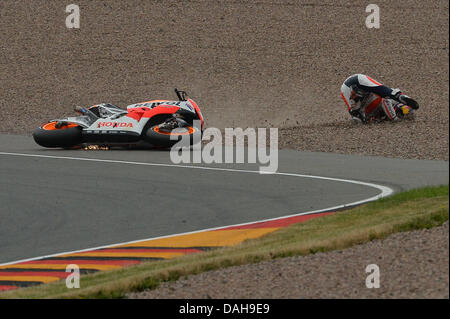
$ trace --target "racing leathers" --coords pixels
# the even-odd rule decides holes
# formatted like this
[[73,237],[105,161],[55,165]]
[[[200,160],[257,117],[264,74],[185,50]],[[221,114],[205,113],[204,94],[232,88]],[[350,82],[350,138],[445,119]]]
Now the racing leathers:
[[398,112],[401,112],[401,108],[397,108],[396,104],[401,103],[415,109],[419,108],[418,103],[408,96],[403,94],[399,89],[392,89],[380,83],[368,76],[363,74],[354,74],[345,80],[341,87],[341,95],[353,120],[365,123],[369,122],[372,118],[376,117],[377,113],[383,112],[386,117],[390,120],[397,120]]

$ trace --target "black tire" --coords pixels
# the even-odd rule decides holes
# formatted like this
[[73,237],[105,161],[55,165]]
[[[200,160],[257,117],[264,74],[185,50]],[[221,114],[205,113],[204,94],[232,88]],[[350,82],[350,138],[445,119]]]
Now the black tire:
[[38,128],[34,131],[33,136],[35,142],[41,146],[49,148],[68,148],[82,144],[82,128],[79,126],[65,126],[59,129],[46,129],[53,123],[49,123]]
[[193,145],[194,141],[194,134],[200,134],[200,139],[202,132],[198,128],[191,126],[180,128],[170,131],[166,131],[160,128],[160,124],[158,124],[149,128],[145,133],[145,137],[146,141],[153,145],[158,147],[169,148],[173,146],[184,138],[187,142],[186,136],[189,135],[189,145],[182,145],[185,146]]

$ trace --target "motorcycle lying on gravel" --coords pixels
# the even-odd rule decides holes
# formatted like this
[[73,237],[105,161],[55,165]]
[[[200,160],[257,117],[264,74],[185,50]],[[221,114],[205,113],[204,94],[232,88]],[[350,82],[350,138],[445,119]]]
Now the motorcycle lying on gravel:
[[[200,109],[196,103],[188,97],[186,92],[174,89],[179,101],[159,100],[153,100],[130,105],[124,109],[109,103],[94,105],[87,108],[75,107],[75,111],[79,113],[79,116],[53,120],[37,128],[33,134],[34,141],[41,146],[49,148],[71,148],[88,144],[100,144],[106,146],[114,146],[144,144],[156,147],[169,148],[189,134],[192,145],[194,134],[200,134],[203,130],[204,119]],[[200,121],[200,127],[193,126],[195,120]]]

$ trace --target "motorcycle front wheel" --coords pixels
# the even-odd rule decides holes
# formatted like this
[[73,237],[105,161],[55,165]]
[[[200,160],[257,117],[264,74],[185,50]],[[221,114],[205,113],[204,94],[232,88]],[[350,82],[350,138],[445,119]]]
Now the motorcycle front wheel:
[[193,126],[188,126],[171,130],[165,129],[158,124],[149,128],[145,134],[146,141],[153,145],[158,147],[169,148],[173,146],[177,143],[183,140],[186,143],[180,146],[188,146],[193,145],[194,141],[194,135],[199,134],[201,140],[201,131],[197,128]]

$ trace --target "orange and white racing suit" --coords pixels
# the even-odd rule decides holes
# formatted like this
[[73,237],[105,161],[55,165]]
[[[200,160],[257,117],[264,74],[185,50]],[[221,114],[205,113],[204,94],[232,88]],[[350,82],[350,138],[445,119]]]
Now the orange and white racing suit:
[[399,89],[392,89],[380,83],[368,76],[363,74],[354,74],[345,80],[341,87],[341,96],[346,104],[347,108],[353,119],[366,123],[379,112],[383,112],[389,120],[395,120],[397,116],[395,105],[398,103],[409,104],[415,109],[419,108],[417,102],[407,96],[402,94]]

